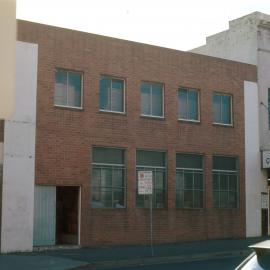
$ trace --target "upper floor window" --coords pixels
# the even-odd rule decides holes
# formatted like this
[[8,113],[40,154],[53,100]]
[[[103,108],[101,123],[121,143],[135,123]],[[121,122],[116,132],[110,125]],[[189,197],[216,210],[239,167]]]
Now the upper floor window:
[[203,208],[203,193],[204,189],[203,172],[203,155],[185,154],[176,154],[176,207],[183,208]]
[[225,94],[218,93],[214,93],[213,96],[213,117],[214,123],[218,124],[231,125],[232,125],[232,96]]
[[142,82],[141,85],[141,115],[146,116],[158,117],[162,117],[164,116],[163,107],[163,84],[158,83]]
[[213,193],[214,207],[219,208],[237,208],[239,200],[239,188],[238,173],[237,158],[233,157],[218,156],[214,156],[213,159]]
[[[142,208],[150,207],[150,200],[152,197],[152,204],[153,208],[164,208],[166,205],[167,192],[166,175],[166,157],[165,152],[151,151],[137,150],[136,155],[136,160],[137,182],[137,191],[136,206]],[[153,195],[142,195],[138,194],[138,175],[139,171],[152,171],[153,185]]]
[[58,106],[61,106],[77,108],[82,108],[82,73],[79,72],[69,71],[61,69],[56,69],[55,76],[55,85],[54,104]]
[[123,149],[109,148],[98,147],[94,147],[92,153],[92,204],[91,204],[93,208],[125,208],[125,164],[124,151]]
[[194,89],[180,88],[178,91],[178,117],[180,120],[199,121],[199,111],[198,107],[199,101],[199,95],[198,91]]
[[124,80],[107,76],[102,76],[100,80],[100,91],[99,95],[100,97],[99,102],[100,106],[100,110],[104,111],[115,112],[123,113],[125,111],[124,100]]

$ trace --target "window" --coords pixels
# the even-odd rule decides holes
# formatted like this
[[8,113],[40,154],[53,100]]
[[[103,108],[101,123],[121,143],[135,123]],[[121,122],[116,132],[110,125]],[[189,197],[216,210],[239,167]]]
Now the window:
[[140,208],[146,208],[150,207],[150,201],[151,195],[138,195],[138,171],[152,171],[153,179],[153,185],[152,204],[153,208],[164,208],[166,205],[166,192],[167,188],[166,179],[166,165],[165,154],[164,152],[148,151],[138,150],[136,156],[136,160],[137,182],[137,191],[136,206]]
[[125,174],[124,151],[123,149],[108,148],[94,147],[92,153],[92,157],[93,161],[92,166],[92,208],[125,208]]
[[162,84],[154,83],[142,82],[141,87],[141,115],[146,116],[159,117],[163,117],[163,86]]
[[54,104],[58,106],[64,106],[68,107],[81,108],[82,106],[82,74],[78,72],[69,71],[60,69],[56,69],[55,76],[55,87]]
[[239,195],[238,192],[238,176],[237,159],[233,157],[214,156],[213,159],[213,193],[214,207],[219,208],[237,208],[238,206]]
[[181,208],[203,208],[203,192],[204,188],[203,173],[203,159],[202,155],[184,154],[176,154],[176,207]]
[[199,95],[197,90],[192,89],[180,88],[178,91],[178,117],[180,120],[199,121],[198,104]]
[[102,76],[100,80],[100,110],[103,111],[116,112],[123,113],[125,109],[124,108],[124,80],[110,77],[106,76]]
[[213,113],[214,123],[220,124],[231,125],[232,123],[232,97],[229,95],[222,94],[218,93],[214,93],[213,98]]

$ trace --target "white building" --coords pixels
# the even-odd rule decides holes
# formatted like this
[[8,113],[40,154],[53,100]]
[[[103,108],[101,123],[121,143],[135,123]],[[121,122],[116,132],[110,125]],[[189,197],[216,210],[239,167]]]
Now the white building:
[[269,117],[270,91],[270,16],[259,12],[256,12],[229,22],[229,29],[206,38],[206,45],[191,50],[192,52],[257,65],[258,83],[258,93],[251,93],[249,97],[245,92],[245,129],[246,159],[245,163],[246,169],[246,237],[265,235],[270,233],[269,214],[269,209],[268,205],[269,197],[269,188],[268,183],[270,163],[267,158],[270,154],[270,121]]
[[35,142],[36,120],[36,102],[37,80],[37,70],[38,48],[37,44],[21,42],[16,42],[16,65],[15,96],[16,107],[10,117],[0,124],[0,179],[2,199],[1,203],[2,207],[0,227],[1,229],[1,252],[27,251],[31,251],[33,247],[33,232],[34,192],[35,162]]

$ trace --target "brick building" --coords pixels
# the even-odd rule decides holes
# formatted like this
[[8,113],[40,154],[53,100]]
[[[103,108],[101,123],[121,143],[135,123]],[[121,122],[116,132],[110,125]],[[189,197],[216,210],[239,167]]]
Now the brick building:
[[[245,236],[245,103],[246,93],[256,91],[256,66],[222,59],[106,37],[18,20],[18,42],[38,44],[35,155],[35,199],[27,206],[34,217],[32,234],[28,235],[35,245],[76,244],[84,246],[131,244],[149,244],[149,195],[138,195],[138,171],[153,171],[153,242],[160,243]],[[2,227],[2,235],[6,234]]]

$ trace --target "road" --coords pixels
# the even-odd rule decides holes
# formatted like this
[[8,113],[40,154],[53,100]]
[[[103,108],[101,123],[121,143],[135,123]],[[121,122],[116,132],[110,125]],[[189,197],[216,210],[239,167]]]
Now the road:
[[165,264],[146,266],[134,267],[117,269],[122,270],[218,270],[231,270],[235,269],[236,266],[240,264],[240,262],[245,258],[243,257],[235,257],[233,258],[229,258],[219,259],[200,261],[183,263]]

